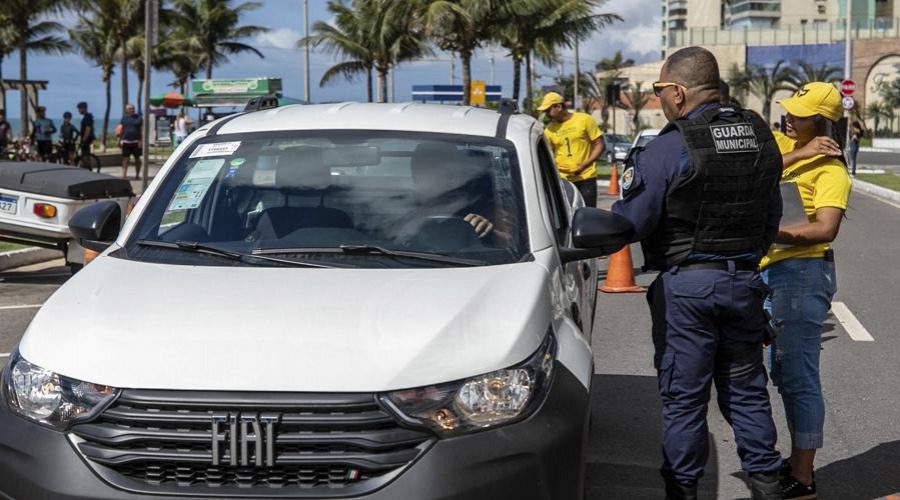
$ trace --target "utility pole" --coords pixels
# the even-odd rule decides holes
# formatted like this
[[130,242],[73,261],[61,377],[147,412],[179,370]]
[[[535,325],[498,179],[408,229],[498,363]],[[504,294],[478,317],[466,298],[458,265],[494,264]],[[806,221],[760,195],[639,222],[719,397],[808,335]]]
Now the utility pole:
[[579,82],[580,77],[579,54],[579,42],[576,37],[574,45],[574,62],[575,66],[574,71],[574,91],[573,104],[576,110],[580,110],[580,105]]
[[149,117],[150,113],[150,102],[152,49],[157,35],[158,26],[156,18],[158,14],[157,11],[157,0],[147,0],[145,4],[145,35],[144,58],[144,76],[142,130],[142,192],[146,191],[149,181],[149,153],[150,121]]
[[[846,0],[845,39],[845,43],[844,76],[845,80],[851,79],[852,49],[851,30],[852,8],[852,0]],[[852,116],[851,111],[845,111],[847,118],[847,127],[845,133],[845,147],[849,147],[849,144],[851,136],[851,124],[850,124]]]
[[308,104],[310,101],[310,64],[309,41],[309,25],[308,4],[308,0],[304,0],[304,33],[305,37],[304,50],[304,99]]
[[492,47],[489,52],[490,75],[491,85],[495,85],[495,68],[494,51]]
[[388,73],[389,96],[388,102],[395,102],[395,96],[394,73],[396,70],[396,65],[390,69]]

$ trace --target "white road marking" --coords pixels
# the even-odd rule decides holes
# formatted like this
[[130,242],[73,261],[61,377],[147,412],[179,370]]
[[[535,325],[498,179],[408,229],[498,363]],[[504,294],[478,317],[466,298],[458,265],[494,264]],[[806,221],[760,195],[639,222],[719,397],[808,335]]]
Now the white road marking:
[[0,353],[0,358],[5,358],[10,356],[10,353]]
[[30,305],[22,305],[4,306],[0,306],[0,310],[10,310],[21,309],[38,308],[42,307],[42,304],[34,304]]
[[894,207],[900,209],[900,204],[894,202],[861,190],[854,190],[854,194],[855,193],[861,194],[873,199]]
[[832,311],[834,315],[851,338],[852,340],[857,341],[871,342],[875,340],[867,330],[843,302],[832,302]]

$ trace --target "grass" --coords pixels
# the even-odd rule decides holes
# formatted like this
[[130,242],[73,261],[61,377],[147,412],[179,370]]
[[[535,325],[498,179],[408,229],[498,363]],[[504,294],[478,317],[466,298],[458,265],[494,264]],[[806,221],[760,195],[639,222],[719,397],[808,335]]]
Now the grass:
[[4,242],[0,241],[0,252],[4,252],[26,248],[25,246],[11,243]]
[[897,191],[900,191],[900,176],[892,173],[883,173],[881,174],[857,174],[856,178],[862,181],[866,182]]

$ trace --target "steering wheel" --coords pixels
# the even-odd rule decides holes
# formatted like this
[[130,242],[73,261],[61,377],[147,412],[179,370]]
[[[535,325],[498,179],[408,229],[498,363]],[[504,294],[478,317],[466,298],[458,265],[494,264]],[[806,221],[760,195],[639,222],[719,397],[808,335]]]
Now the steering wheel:
[[473,226],[462,217],[452,216],[429,215],[414,218],[403,225],[398,232],[397,239],[403,246],[420,249],[425,249],[443,252],[460,250],[472,247],[482,247],[481,242]]

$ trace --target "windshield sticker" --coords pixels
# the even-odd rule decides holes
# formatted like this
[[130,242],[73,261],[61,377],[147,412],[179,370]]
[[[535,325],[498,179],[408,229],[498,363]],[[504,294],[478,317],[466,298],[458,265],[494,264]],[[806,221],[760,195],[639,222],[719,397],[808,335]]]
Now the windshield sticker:
[[222,165],[224,165],[225,159],[214,159],[212,160],[200,160],[193,167],[177,190],[168,208],[169,211],[186,210],[198,208]]
[[245,162],[245,158],[234,158],[228,163],[233,167],[240,167]]
[[230,156],[240,147],[241,143],[240,141],[231,141],[233,142],[212,143],[199,145],[191,154],[190,158],[217,156]]

